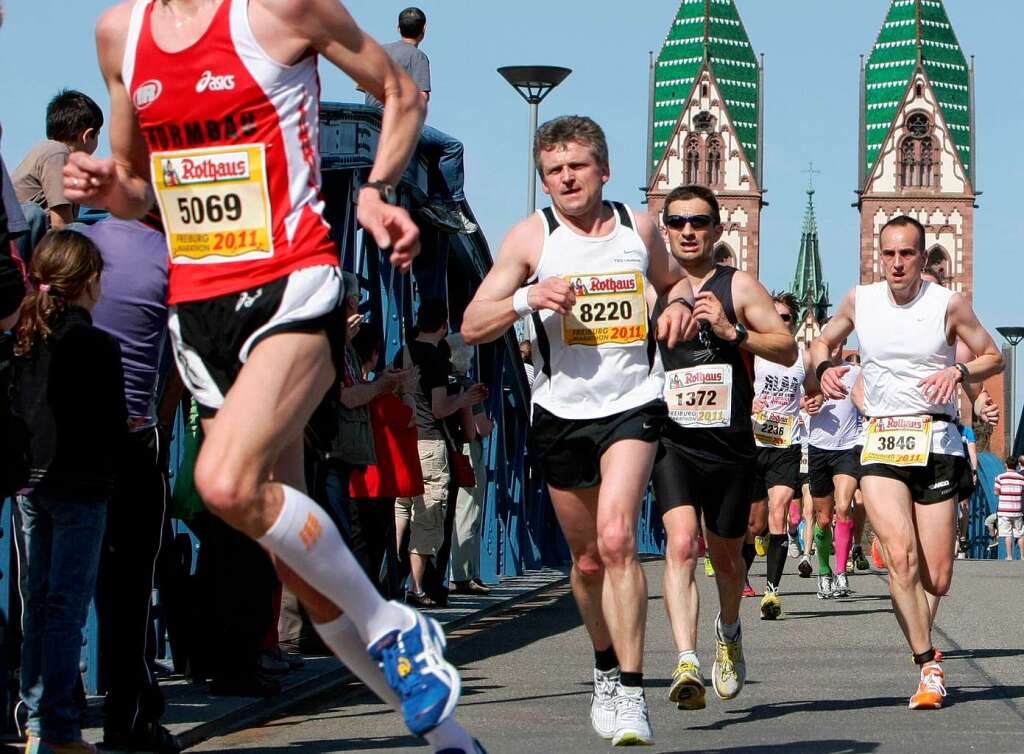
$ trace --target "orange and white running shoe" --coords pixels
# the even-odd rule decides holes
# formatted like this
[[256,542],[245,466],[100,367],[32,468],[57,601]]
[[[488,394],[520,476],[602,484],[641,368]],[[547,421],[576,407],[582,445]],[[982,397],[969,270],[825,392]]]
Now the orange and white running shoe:
[[944,684],[944,673],[940,665],[933,663],[922,667],[918,691],[910,698],[909,709],[941,709],[943,699],[947,693]]

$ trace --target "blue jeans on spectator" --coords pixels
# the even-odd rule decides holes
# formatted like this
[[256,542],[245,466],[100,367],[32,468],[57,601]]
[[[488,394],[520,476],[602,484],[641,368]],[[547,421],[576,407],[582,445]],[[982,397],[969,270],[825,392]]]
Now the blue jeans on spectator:
[[22,259],[28,268],[31,261],[33,250],[49,229],[49,221],[46,211],[39,205],[31,202],[21,203],[21,208],[30,230],[14,241]]
[[19,498],[27,552],[28,576],[24,595],[21,682],[21,698],[29,710],[28,728],[34,737],[50,743],[70,743],[81,739],[80,712],[73,698],[80,662],[83,629],[90,601],[95,591],[97,572],[106,519],[107,501],[83,501],[35,493]]
[[423,126],[419,146],[429,154],[432,169],[436,161],[437,169],[444,184],[444,188],[435,185],[436,181],[431,177],[429,188],[433,198],[438,198],[447,202],[460,204],[465,200],[464,187],[464,151],[463,144],[453,137],[431,126]]

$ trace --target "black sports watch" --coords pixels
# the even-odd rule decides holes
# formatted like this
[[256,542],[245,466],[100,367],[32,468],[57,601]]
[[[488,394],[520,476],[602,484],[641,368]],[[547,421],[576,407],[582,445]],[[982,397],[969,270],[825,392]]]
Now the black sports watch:
[[363,184],[362,188],[369,188],[376,189],[384,202],[390,205],[397,205],[397,192],[395,187],[383,181],[370,181]]
[[737,347],[738,347],[744,343],[748,337],[749,333],[746,327],[743,324],[737,323],[733,325],[736,332],[736,338],[728,343]]
[[970,377],[970,373],[968,367],[964,363],[958,362],[953,365],[961,374],[961,383],[967,382]]

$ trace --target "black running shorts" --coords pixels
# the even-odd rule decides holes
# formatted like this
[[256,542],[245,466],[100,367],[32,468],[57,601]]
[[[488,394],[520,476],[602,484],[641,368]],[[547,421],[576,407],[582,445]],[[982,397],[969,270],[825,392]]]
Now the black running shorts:
[[816,497],[826,497],[834,492],[834,475],[846,475],[858,479],[860,475],[860,458],[861,448],[857,447],[846,450],[838,450],[820,449],[810,445],[809,452],[809,479],[811,494]]
[[633,439],[654,443],[659,439],[663,424],[667,417],[667,407],[663,401],[656,400],[642,406],[603,418],[574,420],[560,418],[538,405],[533,406],[533,416],[528,436],[530,455],[539,462],[544,472],[546,483],[557,489],[576,489],[597,487],[601,481],[600,460],[606,450],[613,444],[621,440]]
[[764,496],[773,486],[787,486],[792,489],[795,495],[799,492],[799,472],[801,456],[801,448],[799,444],[794,444],[787,448],[759,448],[756,463],[757,477],[754,488],[756,492],[764,491]]
[[861,465],[861,478],[875,476],[898,480],[904,483],[909,489],[913,500],[919,503],[930,503],[959,498],[959,487],[965,467],[969,470],[969,465],[963,457],[932,453],[929,457],[928,465],[917,467],[904,467],[875,463]]
[[756,474],[751,466],[710,462],[689,456],[675,443],[663,437],[653,474],[654,497],[663,515],[672,509],[683,506],[691,506],[704,514],[704,525],[713,533],[724,538],[734,539],[743,536],[747,529]]
[[331,342],[332,356],[337,367],[343,368],[345,317],[341,276],[338,267],[320,265],[298,270],[261,286],[207,300],[180,303],[170,308],[169,326],[176,363],[185,385],[196,399],[203,417],[212,417],[223,404],[224,398],[256,345],[267,337],[284,332],[326,332]]

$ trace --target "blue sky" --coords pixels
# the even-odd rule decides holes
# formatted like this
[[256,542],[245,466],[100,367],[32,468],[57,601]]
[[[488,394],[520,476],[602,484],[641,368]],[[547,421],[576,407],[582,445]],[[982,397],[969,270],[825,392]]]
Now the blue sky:
[[[485,0],[417,0],[428,16],[428,35],[423,48],[432,60],[433,90],[429,122],[465,141],[468,197],[495,251],[506,231],[525,214],[528,107],[494,71],[501,65],[547,64],[571,67],[575,72],[541,105],[541,119],[571,112],[589,114],[605,126],[610,142],[613,175],[608,195],[639,204],[646,146],[648,51],[659,49],[678,5],[677,0],[650,0],[616,5],[575,0],[522,0],[509,4]],[[825,273],[835,301],[857,280],[859,252],[858,215],[853,208],[857,153],[858,55],[869,53],[890,0],[736,0],[756,52],[766,56],[765,173],[768,206],[762,217],[762,278],[770,289],[791,285],[805,204],[808,161],[816,163],[815,198]],[[1018,0],[944,1],[966,55],[977,55],[977,146],[980,198],[976,221],[975,306],[987,326],[1024,324],[1019,288],[1023,270],[1017,247],[1024,237],[1024,213],[1020,210],[1024,147],[1017,138],[1024,118],[1024,92],[1017,73],[1024,6]],[[99,0],[7,0],[7,19],[0,33],[0,111],[4,132],[0,148],[10,169],[42,134],[45,102],[61,86],[81,88],[106,107],[105,91],[97,71],[92,30],[96,18],[109,3]],[[352,0],[346,4],[363,27],[383,42],[396,38],[395,18],[404,3]],[[325,99],[346,101],[356,97],[353,85],[341,73],[322,66]],[[57,49],[40,50],[47,42]]]

